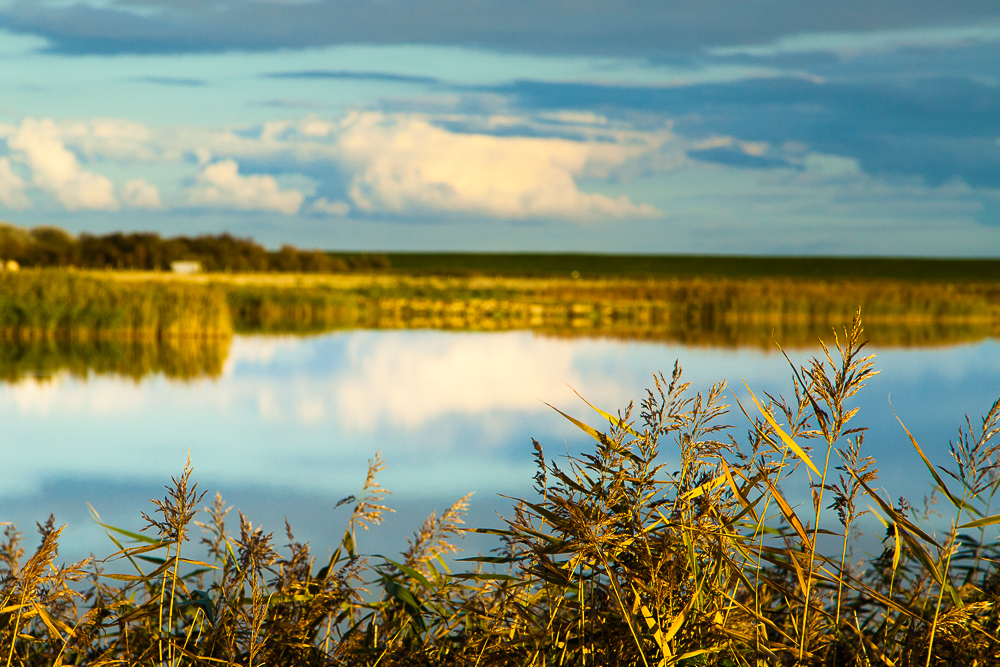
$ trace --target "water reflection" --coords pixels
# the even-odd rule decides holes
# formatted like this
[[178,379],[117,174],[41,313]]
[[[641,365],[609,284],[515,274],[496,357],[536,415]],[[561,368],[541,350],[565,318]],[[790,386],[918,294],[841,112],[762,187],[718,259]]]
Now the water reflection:
[[[0,387],[0,417],[4,424],[4,472],[0,493],[0,519],[28,526],[54,510],[59,521],[70,521],[66,554],[106,550],[106,539],[87,520],[86,502],[92,502],[108,521],[137,529],[140,509],[182,466],[189,452],[202,485],[219,491],[271,530],[279,531],[284,516],[322,551],[336,540],[343,525],[332,511],[336,499],[357,491],[369,458],[380,449],[389,465],[382,483],[395,492],[389,503],[402,511],[391,525],[366,538],[372,551],[401,544],[423,512],[476,490],[473,522],[496,522],[494,511],[506,512],[510,502],[495,494],[521,495],[531,491],[530,437],[542,442],[551,456],[582,450],[587,440],[542,401],[598,424],[573,390],[610,411],[642,397],[653,370],[669,371],[677,358],[697,391],[724,377],[732,381],[731,397],[745,398],[741,378],[760,391],[791,394],[788,365],[779,353],[747,348],[696,347],[660,342],[538,336],[528,332],[480,333],[405,331],[345,331],[313,337],[235,336],[215,371],[171,376],[164,362],[143,361],[144,374],[80,371],[85,366],[50,362],[43,378],[27,372],[28,361]],[[936,464],[946,462],[948,444],[966,410],[975,419],[1000,392],[1000,345],[990,340],[941,348],[876,348],[881,373],[859,398],[859,420],[872,428],[866,443],[882,469],[879,485],[919,500],[931,487],[889,408],[888,397]],[[729,415],[737,437],[746,430],[743,416]],[[799,362],[816,349],[791,353]],[[125,351],[119,358],[153,359]]]
[[[345,422],[368,427],[374,414],[392,404],[393,418],[410,425],[432,415],[441,401],[451,401],[475,408],[482,399],[514,406],[530,403],[529,395],[554,395],[555,386],[571,380],[568,351],[593,339],[727,350],[756,349],[768,353],[776,350],[776,341],[784,350],[811,350],[820,338],[830,339],[831,327],[817,322],[732,322],[723,320],[613,323],[584,319],[571,326],[504,327],[502,321],[491,327],[474,328],[475,333],[506,332],[513,335],[488,340],[471,337],[452,338],[448,344],[427,342],[421,331],[469,331],[468,326],[450,330],[445,323],[416,318],[375,321],[371,323],[384,334],[377,338],[353,338],[349,353],[352,363],[361,364],[351,386],[345,386],[340,405]],[[302,333],[240,336],[234,345],[231,337],[208,337],[129,340],[114,339],[84,340],[41,338],[22,340],[0,340],[0,382],[15,383],[28,378],[111,376],[139,380],[155,376],[186,381],[217,378],[238,362],[272,354],[276,346],[312,345],[308,337],[328,337],[334,331]],[[961,345],[987,340],[994,332],[984,323],[919,322],[908,325],[875,322],[866,326],[866,340],[881,348],[919,348]],[[434,390],[416,397],[400,397],[397,383],[386,382],[388,375],[422,376],[435,384]],[[517,379],[523,386],[514,386],[507,370],[513,367],[534,368],[534,374]],[[304,418],[319,418],[318,406],[300,405]],[[262,396],[261,410],[267,414],[271,399]],[[482,382],[487,389],[469,390],[468,384]],[[483,398],[483,390],[490,391],[490,399]],[[533,340],[529,347],[520,341]]]
[[0,380],[13,383],[29,377],[51,377],[66,373],[76,377],[85,378],[92,374],[121,376],[137,380],[150,375],[162,375],[168,378],[186,380],[204,377],[216,377],[221,374],[228,352],[231,338],[227,337],[207,338],[179,338],[160,340],[80,340],[43,339],[4,341],[0,346]]

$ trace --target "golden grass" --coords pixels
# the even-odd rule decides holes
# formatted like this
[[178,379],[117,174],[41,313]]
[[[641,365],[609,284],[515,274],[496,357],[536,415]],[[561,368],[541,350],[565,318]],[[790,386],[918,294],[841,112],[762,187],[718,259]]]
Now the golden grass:
[[[145,518],[147,535],[104,526],[118,550],[104,559],[59,567],[56,558],[59,531],[52,519],[40,526],[41,544],[26,560],[18,531],[9,525],[0,548],[0,658],[7,665],[349,665],[378,666],[679,665],[1000,665],[1000,547],[993,499],[1000,488],[1000,399],[978,421],[966,420],[951,446],[952,464],[939,471],[927,463],[933,484],[952,509],[947,530],[940,534],[910,503],[877,489],[878,468],[865,454],[864,428],[857,424],[857,395],[876,372],[873,358],[865,354],[859,318],[834,345],[801,367],[791,367],[791,401],[758,394],[739,407],[749,429],[743,437],[731,426],[724,382],[692,395],[678,365],[670,376],[658,375],[643,401],[614,415],[594,407],[598,429],[565,414],[593,444],[586,454],[553,462],[536,441],[535,494],[515,503],[500,529],[474,529],[500,538],[494,553],[455,561],[470,570],[453,574],[445,557],[454,550],[468,498],[423,522],[400,557],[364,555],[364,533],[390,511],[377,478],[385,463],[375,456],[360,492],[337,503],[349,511],[340,543],[331,557],[317,561],[286,525],[287,547],[279,554],[272,536],[239,515],[239,529],[230,533],[229,506],[218,496],[205,509],[189,464]],[[865,561],[853,552],[860,517],[871,512],[886,528],[883,552]],[[205,560],[190,557],[192,528],[201,528]],[[130,566],[129,574],[102,574],[107,563]],[[915,457],[925,459],[917,439],[907,431]]]
[[315,330],[356,327],[389,329],[530,330],[557,336],[598,336],[680,342],[685,344],[773,348],[774,340],[789,348],[813,346],[818,336],[832,327],[848,324],[859,307],[865,314],[872,342],[878,345],[939,345],[980,340],[1000,334],[1000,286],[989,284],[950,284],[877,281],[684,279],[632,280],[623,278],[590,280],[519,278],[359,275],[337,276],[296,275],[202,276],[193,279],[225,289],[236,311],[235,328],[242,330]]
[[941,283],[700,279],[580,279],[413,276],[377,274],[212,274],[180,276],[162,272],[31,270],[0,274],[0,339],[7,341],[0,351],[0,376],[11,380],[30,374],[109,372],[137,378],[156,371],[180,379],[219,374],[231,333],[311,333],[354,328],[483,331],[527,330],[556,337],[602,337],[724,347],[755,347],[773,351],[775,341],[787,349],[809,347],[832,326],[844,325],[859,306],[865,313],[869,340],[878,346],[930,346],[972,342],[1000,335],[1000,287],[988,283],[950,285]]
[[233,333],[224,293],[210,286],[172,282],[127,283],[109,279],[101,274],[54,270],[0,272],[0,335],[8,339],[23,340],[58,338],[81,340],[112,338],[123,340],[151,340],[226,337]]

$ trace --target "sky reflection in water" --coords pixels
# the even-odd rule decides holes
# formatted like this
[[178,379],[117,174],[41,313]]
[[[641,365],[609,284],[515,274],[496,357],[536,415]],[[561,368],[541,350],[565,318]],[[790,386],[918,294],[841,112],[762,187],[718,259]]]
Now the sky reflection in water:
[[[62,551],[65,558],[111,551],[107,538],[88,519],[86,503],[91,502],[106,521],[134,529],[141,526],[139,513],[191,454],[196,479],[278,534],[287,515],[300,539],[308,539],[323,554],[342,532],[346,511],[331,512],[336,499],[358,491],[369,458],[380,449],[389,466],[380,480],[395,493],[388,502],[398,513],[369,538],[368,550],[398,549],[425,514],[475,490],[470,525],[495,524],[511,503],[497,494],[521,496],[531,492],[531,436],[541,441],[550,457],[587,447],[585,437],[542,402],[599,424],[573,390],[610,412],[642,396],[653,370],[668,373],[678,358],[694,391],[727,377],[733,395],[744,401],[743,378],[756,390],[791,394],[790,372],[781,354],[608,340],[548,338],[522,332],[491,334],[430,331],[353,331],[312,337],[236,337],[221,378],[181,382],[154,375],[140,381],[104,376],[84,380],[63,374],[41,381],[30,378],[0,386],[0,417],[4,424],[4,479],[0,487],[0,521],[17,521],[24,531],[52,511],[60,523],[69,522]],[[995,340],[943,348],[874,350],[881,373],[862,394],[859,420],[872,428],[865,444],[882,469],[879,482],[894,498],[902,493],[918,502],[930,489],[926,475],[891,412],[888,398],[935,463],[947,464],[947,446],[967,410],[974,421],[1000,393],[1000,351]],[[729,416],[738,438],[748,426],[738,410]],[[791,358],[800,362],[817,351],[798,351]]]

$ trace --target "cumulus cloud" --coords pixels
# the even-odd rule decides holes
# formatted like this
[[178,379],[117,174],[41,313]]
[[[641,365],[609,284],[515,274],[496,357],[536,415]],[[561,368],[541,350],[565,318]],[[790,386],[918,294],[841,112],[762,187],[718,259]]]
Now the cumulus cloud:
[[20,210],[30,208],[31,203],[25,192],[26,185],[23,179],[13,171],[9,158],[3,157],[0,161],[0,202],[9,209]]
[[606,174],[609,169],[649,150],[649,145],[633,146],[552,138],[504,136],[450,132],[416,115],[390,116],[376,112],[351,114],[344,122],[336,143],[341,157],[354,173],[348,195],[360,210],[398,213],[413,211],[458,212],[508,218],[549,217],[653,217],[660,214],[653,206],[633,204],[626,196],[615,198],[580,191],[576,177]]
[[135,208],[156,209],[162,206],[159,190],[155,186],[140,178],[129,181],[122,187],[121,196],[122,200],[127,206]]
[[347,202],[338,200],[336,201],[330,201],[325,198],[320,198],[312,203],[311,208],[315,211],[319,213],[335,216],[345,216],[350,212],[351,208]]
[[101,210],[118,210],[120,204],[114,193],[114,184],[103,175],[84,170],[75,154],[66,147],[59,127],[50,119],[39,120],[28,118],[22,121],[20,126],[3,128],[9,149],[13,152],[13,157],[31,168],[33,185],[53,194],[67,210],[73,211],[82,209]]
[[188,203],[195,206],[230,208],[242,210],[266,210],[277,211],[287,215],[293,215],[299,211],[304,198],[303,194],[295,190],[282,190],[273,176],[265,175],[240,175],[237,162],[232,159],[226,159],[208,165],[197,175],[199,185],[188,190]]
[[[7,136],[13,159],[30,167],[34,185],[55,194],[67,209],[128,207],[154,209],[177,204],[162,200],[159,187],[142,178],[131,179],[116,191],[109,179],[81,168],[77,154],[91,162],[123,165],[134,171],[151,162],[182,165],[198,158],[194,186],[181,191],[181,202],[194,206],[275,211],[291,216],[302,211],[306,196],[296,188],[282,188],[270,174],[241,174],[239,164],[276,164],[286,174],[337,173],[337,181],[326,183],[326,190],[344,188],[341,195],[314,199],[306,209],[316,215],[343,216],[355,211],[393,215],[464,214],[497,219],[559,218],[586,220],[660,216],[660,211],[647,204],[585,191],[581,179],[627,178],[631,174],[676,168],[685,144],[666,127],[649,131],[630,130],[593,114],[543,114],[536,117],[357,112],[337,120],[310,115],[296,120],[273,119],[256,126],[223,128],[185,127],[153,127],[122,119],[69,120],[61,121],[26,119],[18,126],[0,126],[0,136]],[[15,172],[4,174],[9,200],[25,203]]]
[[156,136],[152,129],[142,123],[125,119],[99,118],[86,121],[69,121],[58,123],[60,135],[65,143],[75,148],[83,155],[88,158],[100,157],[126,161],[148,161],[156,158],[163,150],[156,145]]

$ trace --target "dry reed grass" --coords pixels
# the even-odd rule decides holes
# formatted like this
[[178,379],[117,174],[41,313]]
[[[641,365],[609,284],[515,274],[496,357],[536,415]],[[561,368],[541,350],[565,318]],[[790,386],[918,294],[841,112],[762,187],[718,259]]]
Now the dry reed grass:
[[179,283],[126,283],[72,271],[43,270],[0,273],[0,336],[8,340],[66,339],[77,340],[117,339],[122,340],[155,340],[227,337],[232,334],[232,326],[224,293],[212,287]]

